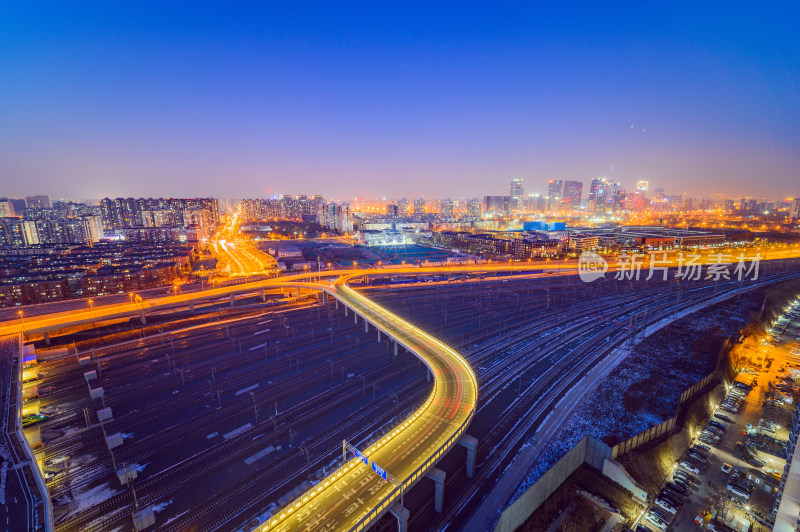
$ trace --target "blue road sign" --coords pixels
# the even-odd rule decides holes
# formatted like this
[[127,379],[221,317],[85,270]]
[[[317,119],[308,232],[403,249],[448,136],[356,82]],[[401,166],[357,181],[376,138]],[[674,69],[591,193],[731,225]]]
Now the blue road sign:
[[386,471],[379,466],[373,461],[372,462],[372,469],[380,476],[385,480],[387,479],[387,475]]
[[358,458],[366,465],[368,465],[368,458],[363,454],[359,451],[357,449],[353,448],[354,456]]

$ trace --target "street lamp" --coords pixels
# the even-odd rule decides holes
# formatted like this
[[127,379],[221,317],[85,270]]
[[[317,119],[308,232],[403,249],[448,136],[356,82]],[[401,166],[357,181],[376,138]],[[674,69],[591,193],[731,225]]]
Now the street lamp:
[[94,330],[95,326],[95,316],[93,306],[93,298],[88,298],[88,305],[89,305],[92,318],[92,327]]

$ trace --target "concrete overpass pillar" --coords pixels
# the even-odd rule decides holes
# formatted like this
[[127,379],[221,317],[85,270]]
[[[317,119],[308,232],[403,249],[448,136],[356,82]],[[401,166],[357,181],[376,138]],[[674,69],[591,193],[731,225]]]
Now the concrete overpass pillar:
[[358,324],[357,323],[357,319],[358,317],[355,311],[353,311],[354,319],[354,323]]
[[395,340],[394,345],[394,356],[397,356],[398,354],[398,344]]
[[144,325],[148,322],[146,322],[146,317],[143,308],[140,314],[140,320],[142,325]]
[[368,322],[365,318],[364,321],[365,334],[366,333],[368,332]]
[[[338,299],[335,299],[335,307],[338,311],[339,305]],[[346,310],[346,307],[345,308]]]
[[474,474],[475,456],[478,440],[471,436],[465,434],[459,439],[458,443],[467,449],[466,474],[468,478],[472,478]]
[[431,378],[431,372],[430,368],[428,368],[427,375],[427,382],[430,382]]
[[232,307],[234,306],[235,298],[234,294],[231,294],[230,297],[230,306]]
[[[348,307],[346,306],[344,306],[345,314],[345,316],[348,316]],[[337,302],[337,309],[338,307],[338,300],[336,300]]]
[[189,310],[192,314],[194,311],[194,303],[190,303],[189,306]]
[[48,332],[45,332],[44,335],[44,340],[46,345],[51,345],[51,342],[50,337]]
[[408,509],[403,506],[398,502],[396,502],[390,506],[389,511],[397,518],[398,524],[398,532],[407,532],[407,524],[410,513]]
[[260,294],[262,302],[265,302],[265,290],[262,288],[260,292]]
[[378,342],[382,341],[381,340],[381,333],[380,329],[377,329]]
[[438,514],[442,512],[443,504],[443,497],[444,483],[446,476],[445,472],[437,468],[432,468],[426,475],[426,477],[434,481],[435,485],[435,510]]

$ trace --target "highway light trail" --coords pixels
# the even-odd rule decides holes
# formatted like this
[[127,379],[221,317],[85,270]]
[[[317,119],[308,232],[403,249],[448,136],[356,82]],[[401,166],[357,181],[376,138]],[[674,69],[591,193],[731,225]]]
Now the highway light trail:
[[478,391],[475,375],[468,362],[453,349],[345,285],[349,277],[342,277],[332,286],[315,285],[339,300],[362,317],[366,316],[372,324],[407,348],[428,366],[434,378],[433,390],[424,404],[397,427],[366,450],[364,454],[400,481],[400,486],[391,485],[372,472],[371,468],[358,459],[353,458],[267,522],[260,530],[327,530],[332,529],[359,530],[369,525],[396,499],[424,475],[464,432],[474,414]]

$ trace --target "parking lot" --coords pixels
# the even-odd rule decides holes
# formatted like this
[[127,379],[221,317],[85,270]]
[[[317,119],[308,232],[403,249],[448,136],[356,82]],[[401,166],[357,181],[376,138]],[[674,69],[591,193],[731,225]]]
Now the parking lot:
[[641,519],[637,530],[749,530],[770,530],[769,517],[776,503],[775,492],[785,465],[785,449],[797,400],[800,380],[800,355],[797,338],[800,334],[800,301],[796,300],[768,329],[766,337],[747,340],[734,348],[740,368],[734,383],[728,386],[711,419],[699,429],[690,447],[676,465],[674,471]]

